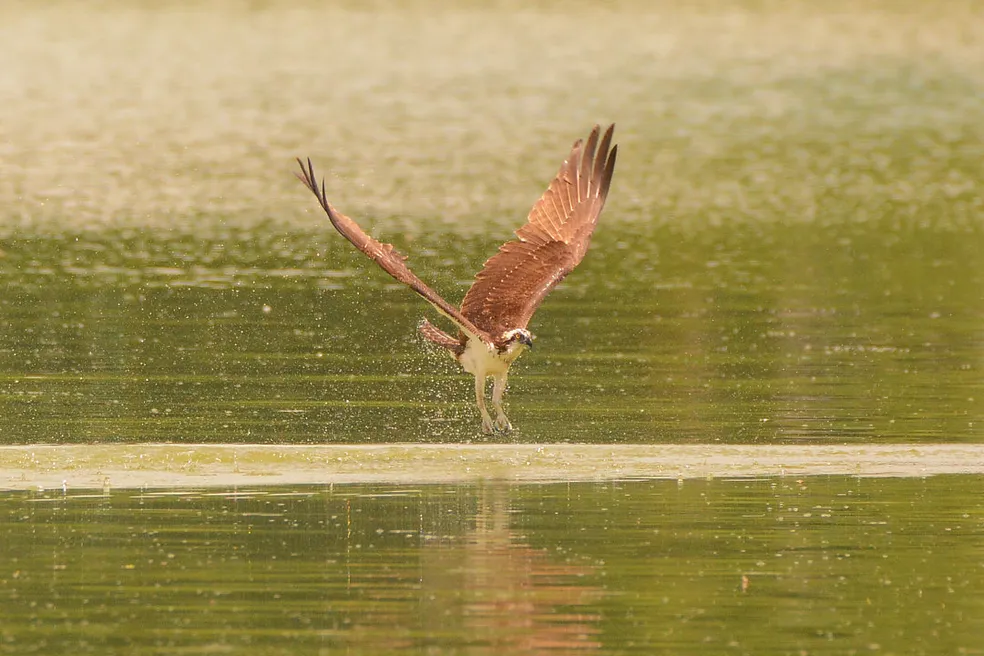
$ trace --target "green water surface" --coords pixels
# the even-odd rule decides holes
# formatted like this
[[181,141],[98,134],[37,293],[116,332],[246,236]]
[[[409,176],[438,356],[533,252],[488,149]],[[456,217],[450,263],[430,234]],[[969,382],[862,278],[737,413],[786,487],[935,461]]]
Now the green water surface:
[[6,493],[0,499],[4,548],[0,552],[0,653],[255,654],[509,653],[974,654],[984,631],[984,572],[981,567],[984,521],[979,476],[871,479],[836,476],[801,479],[630,482],[602,484],[294,487],[215,491],[117,491],[103,495]]
[[[0,654],[562,654],[981,654],[984,641],[982,466],[984,395],[984,19],[980,3],[958,0],[811,0],[352,2],[6,0],[0,3],[0,446],[0,542]],[[470,377],[416,336],[417,321],[434,313],[336,235],[292,173],[296,156],[312,158],[336,207],[407,254],[418,275],[457,304],[485,259],[517,229],[578,136],[613,121],[620,153],[609,200],[586,259],[547,299],[531,324],[537,347],[513,368],[507,400],[515,431],[482,444]],[[295,445],[312,445],[311,455],[282,456]],[[312,485],[335,476],[360,484]]]
[[[681,236],[671,228],[635,227],[631,249],[625,227],[602,228],[584,265],[548,299],[532,323],[538,345],[515,366],[509,397],[518,439],[538,441],[636,442],[913,441],[980,441],[984,418],[981,244],[964,233],[866,224],[836,227],[738,226]],[[329,233],[252,234],[244,241],[153,241],[108,231],[71,239],[8,240],[0,380],[3,440],[18,442],[184,441],[195,442],[295,442],[457,441],[479,437],[470,376],[416,336],[416,324],[430,309]],[[462,296],[467,279],[493,245],[486,240],[451,244],[437,236],[414,240],[415,264],[452,298]]]

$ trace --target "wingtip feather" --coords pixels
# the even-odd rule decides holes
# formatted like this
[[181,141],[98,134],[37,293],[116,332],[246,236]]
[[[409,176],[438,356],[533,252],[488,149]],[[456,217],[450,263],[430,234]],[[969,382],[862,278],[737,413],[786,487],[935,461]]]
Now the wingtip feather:
[[598,148],[597,156],[594,162],[594,168],[592,174],[592,179],[595,180],[598,187],[595,191],[596,194],[600,194],[605,193],[607,184],[605,175],[606,169],[610,155],[611,142],[613,137],[614,123],[607,129]]
[[[591,193],[592,172],[594,165],[595,154],[597,150],[600,127],[596,124],[589,135],[585,148],[581,154],[581,160],[578,164],[578,180],[579,184],[578,193],[580,199],[588,198]],[[584,175],[580,175],[583,171]]]
[[602,180],[601,200],[603,204],[607,198],[614,171],[618,150],[618,146],[617,144],[612,147],[606,163]]

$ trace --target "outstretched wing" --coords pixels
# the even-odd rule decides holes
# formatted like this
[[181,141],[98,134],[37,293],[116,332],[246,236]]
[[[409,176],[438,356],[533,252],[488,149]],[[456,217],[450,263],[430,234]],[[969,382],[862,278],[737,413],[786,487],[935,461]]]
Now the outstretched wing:
[[548,188],[530,212],[527,223],[515,232],[519,240],[507,242],[488,260],[465,296],[462,306],[462,314],[495,338],[510,329],[526,327],[533,314],[548,292],[578,265],[585,255],[594,229],[607,197],[617,155],[617,146],[611,146],[614,125],[610,125],[599,143],[600,126],[595,126],[585,144],[578,140]]
[[451,305],[419,279],[405,264],[406,257],[397,251],[391,244],[379,242],[368,235],[350,218],[336,211],[327,201],[323,180],[319,188],[310,158],[306,165],[298,158],[302,174],[296,175],[314,194],[334,227],[341,234],[394,278],[412,289],[465,332],[489,342],[489,335],[464,316],[459,310]]

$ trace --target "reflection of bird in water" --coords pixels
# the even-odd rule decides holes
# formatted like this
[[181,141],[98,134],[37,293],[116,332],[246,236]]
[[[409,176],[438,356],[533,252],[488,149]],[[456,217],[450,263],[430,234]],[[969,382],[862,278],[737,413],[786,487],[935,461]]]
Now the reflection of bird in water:
[[[319,188],[311,161],[301,162],[300,180],[313,192],[335,228],[352,243],[398,281],[402,282],[429,302],[458,328],[458,336],[452,336],[424,319],[419,329],[426,339],[449,351],[467,372],[475,376],[476,402],[482,417],[482,428],[485,433],[512,428],[502,406],[509,366],[527,349],[533,348],[533,335],[526,329],[530,319],[546,295],[581,262],[588,248],[590,239],[607,198],[617,154],[617,146],[612,146],[613,124],[600,136],[600,126],[595,126],[586,143],[578,140],[548,188],[530,211],[527,223],[516,232],[518,239],[506,243],[485,264],[465,296],[460,310],[450,304],[418,278],[405,263],[405,257],[388,244],[379,242],[368,235],[351,219],[335,210],[327,200],[323,180]],[[493,378],[492,404],[496,414],[494,423],[486,408],[485,387],[487,377]]]
[[531,548],[509,524],[515,514],[509,504],[510,489],[506,486],[499,485],[481,490],[474,530],[468,535],[463,570],[462,593],[465,598],[463,623],[477,645],[488,646],[488,654],[533,654],[543,650],[586,651],[600,649],[600,614],[591,607],[601,596],[601,589],[589,583],[594,567],[589,564],[575,564],[559,561],[546,550]]

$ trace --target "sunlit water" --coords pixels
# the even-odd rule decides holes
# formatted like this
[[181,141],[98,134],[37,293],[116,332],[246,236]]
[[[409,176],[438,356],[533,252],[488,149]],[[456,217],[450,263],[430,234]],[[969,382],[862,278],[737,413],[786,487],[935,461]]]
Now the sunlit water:
[[427,486],[353,486],[245,489],[220,491],[115,491],[104,494],[8,493],[0,497],[0,600],[0,653],[287,653],[639,653],[978,654],[984,627],[984,511],[978,477],[943,476],[926,479],[828,478],[591,484]]

